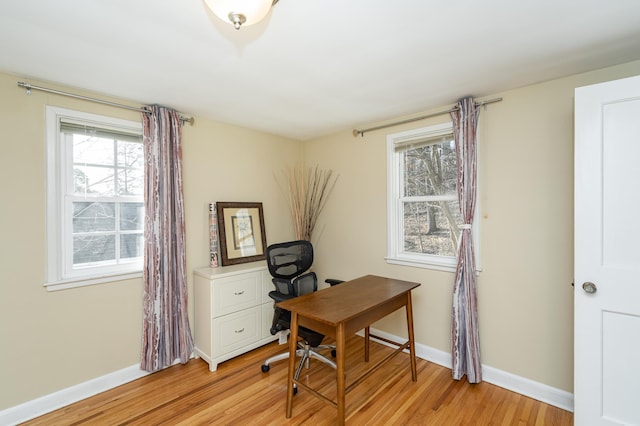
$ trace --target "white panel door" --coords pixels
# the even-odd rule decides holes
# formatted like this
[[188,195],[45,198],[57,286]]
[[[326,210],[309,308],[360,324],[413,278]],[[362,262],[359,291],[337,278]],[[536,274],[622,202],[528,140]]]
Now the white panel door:
[[576,89],[575,100],[575,336],[574,422],[576,426],[605,425],[640,425],[640,76]]

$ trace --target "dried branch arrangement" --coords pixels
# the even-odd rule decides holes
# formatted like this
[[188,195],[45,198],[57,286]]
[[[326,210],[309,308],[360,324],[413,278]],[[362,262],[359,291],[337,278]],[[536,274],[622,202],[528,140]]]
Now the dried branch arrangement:
[[316,167],[306,169],[297,167],[286,170],[285,175],[287,180],[290,209],[294,225],[296,238],[302,240],[310,240],[318,219],[326,203],[328,198],[336,183],[338,176],[333,174],[333,170],[323,170]]

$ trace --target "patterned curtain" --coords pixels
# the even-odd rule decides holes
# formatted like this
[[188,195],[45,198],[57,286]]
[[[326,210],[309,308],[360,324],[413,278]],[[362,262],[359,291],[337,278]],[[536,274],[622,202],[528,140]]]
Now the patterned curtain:
[[469,383],[480,383],[482,379],[478,325],[475,263],[472,233],[476,195],[476,169],[477,165],[476,134],[479,110],[472,98],[465,98],[458,102],[457,107],[451,114],[454,130],[458,168],[458,181],[457,185],[459,205],[464,223],[460,226],[461,230],[461,239],[458,249],[458,258],[453,295],[452,322],[452,372],[454,380],[460,380],[466,373]]
[[164,107],[151,106],[152,114],[142,113],[145,163],[145,248],[143,316],[143,332],[141,368],[150,372],[157,371],[170,365],[178,358],[182,364],[187,362],[193,350],[193,341],[188,320],[185,248],[185,232],[182,178],[181,123],[177,112]]

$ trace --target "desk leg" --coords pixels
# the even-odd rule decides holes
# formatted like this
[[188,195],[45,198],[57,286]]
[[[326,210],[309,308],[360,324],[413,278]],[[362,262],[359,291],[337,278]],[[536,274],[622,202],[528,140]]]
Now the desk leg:
[[336,359],[337,367],[336,371],[337,383],[337,424],[341,426],[345,424],[345,416],[346,412],[345,401],[345,384],[346,380],[345,373],[345,332],[344,323],[340,323],[337,328],[336,333]]
[[413,324],[412,303],[411,294],[410,290],[407,294],[407,301],[406,308],[407,322],[409,342],[410,346],[409,345],[412,378],[412,381],[417,381],[417,370],[415,353],[415,349],[414,330]]
[[370,327],[366,325],[364,333],[365,340],[364,343],[364,358],[365,362],[369,362],[370,346]]
[[294,393],[294,377],[297,345],[298,335],[298,317],[297,313],[291,312],[290,330],[289,359],[288,377],[287,382],[288,386],[287,391],[287,395],[286,418],[291,418],[292,414],[292,406]]

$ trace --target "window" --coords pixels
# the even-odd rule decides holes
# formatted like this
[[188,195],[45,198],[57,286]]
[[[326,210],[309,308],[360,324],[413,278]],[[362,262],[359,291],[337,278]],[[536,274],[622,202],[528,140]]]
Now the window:
[[117,119],[53,107],[46,107],[47,129],[47,278],[46,288],[52,290],[99,283],[140,276],[144,249],[143,229],[144,219],[144,166],[141,123]]
[[457,164],[452,124],[451,122],[387,136],[388,176],[388,253],[387,261],[391,263],[451,271],[455,271],[459,228],[462,222],[457,195]]

